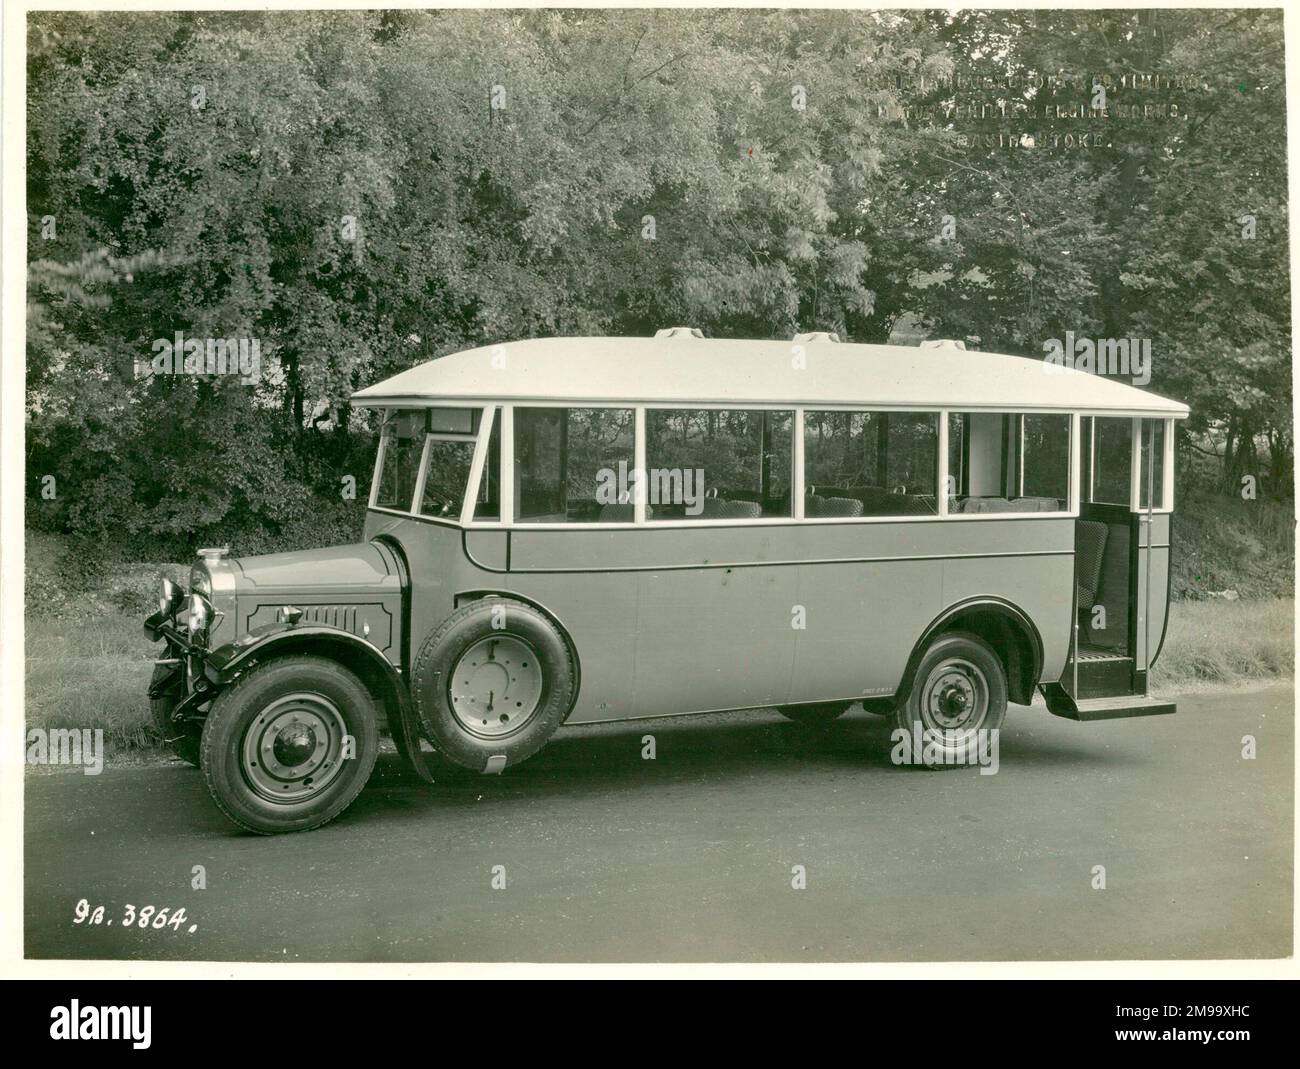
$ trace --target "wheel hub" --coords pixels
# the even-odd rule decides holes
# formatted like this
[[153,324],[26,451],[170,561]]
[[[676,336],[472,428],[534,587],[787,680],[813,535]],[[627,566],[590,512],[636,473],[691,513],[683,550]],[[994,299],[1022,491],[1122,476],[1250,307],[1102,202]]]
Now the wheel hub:
[[969,701],[968,693],[956,685],[950,685],[945,687],[939,697],[939,706],[942,712],[950,717],[958,717],[965,711]]
[[306,723],[292,722],[279,730],[272,745],[273,755],[280,764],[287,767],[293,767],[303,764],[315,753],[317,742],[315,732]]
[[932,671],[925,687],[923,709],[930,727],[945,730],[970,729],[979,727],[986,715],[988,707],[988,688],[982,672],[972,664],[963,660],[944,661]]
[[344,742],[347,737],[346,724],[337,706],[323,695],[312,693],[295,693],[276,699],[258,714],[245,732],[241,748],[243,775],[254,791],[265,799],[280,803],[300,802],[322,791],[342,771]]
[[543,676],[536,652],[525,640],[512,634],[481,639],[472,644],[457,661],[448,684],[449,705],[457,720],[467,732],[481,737],[495,738],[517,732],[537,711],[543,690]]

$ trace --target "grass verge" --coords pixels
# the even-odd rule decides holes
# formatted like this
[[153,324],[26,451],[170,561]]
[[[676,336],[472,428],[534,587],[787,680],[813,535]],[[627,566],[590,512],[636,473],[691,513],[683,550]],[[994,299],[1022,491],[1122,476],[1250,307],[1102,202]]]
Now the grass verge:
[[26,650],[25,667],[27,728],[70,728],[103,729],[106,745],[114,751],[157,745],[152,731],[146,690],[153,668],[152,659],[161,655],[161,646],[149,641],[142,632],[142,618],[114,612],[92,616],[26,620]]
[[1294,677],[1294,598],[1254,600],[1176,601],[1171,607],[1166,642],[1152,673],[1152,688],[1168,693],[1211,685],[1265,682]]

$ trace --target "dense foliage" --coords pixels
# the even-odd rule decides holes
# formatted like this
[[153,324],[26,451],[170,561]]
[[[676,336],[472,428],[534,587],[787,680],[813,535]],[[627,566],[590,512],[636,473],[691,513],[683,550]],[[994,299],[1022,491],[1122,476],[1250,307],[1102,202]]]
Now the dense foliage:
[[[851,341],[883,341],[908,322],[935,336],[978,339],[980,347],[1039,356],[1052,336],[1151,338],[1154,389],[1189,401],[1195,413],[1182,453],[1219,453],[1215,477],[1227,491],[1253,473],[1274,496],[1290,493],[1292,457],[1283,65],[1280,13],[1265,11],[904,12],[629,11],[33,14],[29,32],[28,516],[33,524],[75,535],[88,552],[156,559],[227,539],[243,552],[352,537],[367,483],[374,444],[368,417],[347,411],[348,393],[408,365],[468,346],[544,334],[643,334],[684,322],[715,336],[787,337],[796,330],[834,329]],[[143,374],[158,339],[257,338],[261,376]],[[1110,77],[1109,117],[1072,114],[1102,71]],[[995,120],[944,111],[974,101],[1026,108],[1024,116]],[[1035,147],[984,147],[980,133],[1031,130]],[[951,79],[974,71],[1016,88],[971,93]],[[1025,89],[1063,67],[1088,80]],[[1155,72],[1167,89],[1120,82],[1132,72]],[[1123,119],[1122,109],[1155,103],[1156,114]]]

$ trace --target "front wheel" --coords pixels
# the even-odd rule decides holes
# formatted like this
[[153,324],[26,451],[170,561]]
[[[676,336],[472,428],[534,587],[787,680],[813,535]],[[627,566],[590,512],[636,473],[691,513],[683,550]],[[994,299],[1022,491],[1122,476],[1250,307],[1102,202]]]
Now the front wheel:
[[1000,730],[1007,711],[1007,683],[1003,665],[990,646],[980,637],[962,631],[940,635],[927,649],[917,669],[908,698],[895,709],[895,726],[908,735],[905,752],[911,755],[910,762],[930,768],[951,767],[971,763],[992,732]]
[[200,763],[212,798],[229,819],[249,831],[266,834],[308,830],[324,824],[342,813],[362,790],[374,766],[378,748],[377,719],[373,699],[358,677],[335,661],[316,656],[296,655],[274,659],[254,668],[216,699],[204,725]]

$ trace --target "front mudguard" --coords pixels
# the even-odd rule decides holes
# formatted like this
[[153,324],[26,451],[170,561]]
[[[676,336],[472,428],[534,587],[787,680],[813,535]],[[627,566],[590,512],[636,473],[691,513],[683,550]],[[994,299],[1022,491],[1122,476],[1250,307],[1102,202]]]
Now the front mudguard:
[[237,640],[208,653],[204,659],[204,675],[214,686],[224,688],[256,664],[270,657],[293,653],[313,653],[333,659],[356,671],[388,712],[390,734],[399,753],[425,782],[434,783],[432,771],[421,750],[418,723],[405,679],[376,646],[352,633],[326,625],[279,622],[252,630]]

